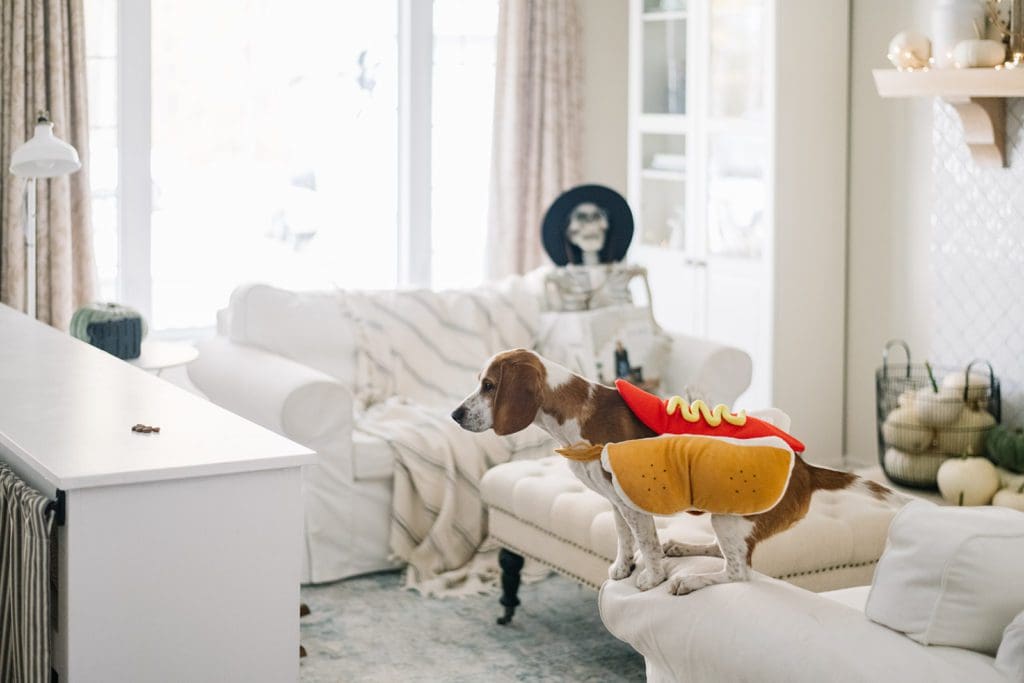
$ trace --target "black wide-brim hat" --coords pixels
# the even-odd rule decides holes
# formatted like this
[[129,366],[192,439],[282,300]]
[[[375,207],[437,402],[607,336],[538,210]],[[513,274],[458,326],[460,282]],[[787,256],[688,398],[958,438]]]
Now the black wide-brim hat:
[[605,238],[605,243],[600,253],[600,262],[605,263],[618,262],[624,258],[631,242],[634,230],[633,215],[624,197],[609,187],[598,185],[582,185],[566,191],[555,200],[546,212],[541,228],[543,247],[557,266],[582,262],[582,251],[569,241],[566,233],[572,213],[576,206],[585,203],[592,203],[602,208],[606,213],[609,226]]

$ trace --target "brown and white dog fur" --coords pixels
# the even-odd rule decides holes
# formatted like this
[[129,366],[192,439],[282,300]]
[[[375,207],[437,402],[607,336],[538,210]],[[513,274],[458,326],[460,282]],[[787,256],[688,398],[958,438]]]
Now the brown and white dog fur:
[[[813,466],[797,455],[788,487],[781,501],[767,512],[750,516],[711,514],[711,524],[717,537],[717,544],[697,545],[675,542],[659,543],[653,516],[635,510],[620,499],[599,458],[585,462],[569,459],[570,469],[585,485],[612,502],[618,540],[616,558],[608,573],[613,580],[628,578],[635,568],[634,559],[638,545],[645,565],[635,579],[639,590],[647,590],[665,581],[664,557],[701,555],[725,558],[724,569],[717,573],[673,576],[669,591],[680,596],[709,585],[749,579],[751,556],[758,543],[787,529],[806,515],[814,491],[861,488],[868,494],[897,506],[905,502],[902,496],[881,485],[849,473]],[[496,354],[481,373],[479,387],[451,414],[454,420],[468,431],[481,432],[491,428],[500,436],[515,433],[534,423],[549,433],[563,448],[593,446],[655,436],[629,409],[616,389],[591,382],[527,349],[516,349]]]

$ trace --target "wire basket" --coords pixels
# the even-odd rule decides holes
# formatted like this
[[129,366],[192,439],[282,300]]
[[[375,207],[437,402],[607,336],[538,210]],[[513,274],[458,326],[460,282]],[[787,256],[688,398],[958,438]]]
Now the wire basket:
[[[880,465],[888,478],[897,484],[914,488],[935,489],[938,469],[947,458],[966,454],[984,455],[986,435],[1001,419],[1000,385],[990,363],[978,358],[962,369],[932,368],[939,391],[935,392],[926,364],[913,365],[909,346],[903,340],[891,340],[884,347],[882,365],[876,372],[877,433]],[[897,345],[903,349],[906,359],[904,364],[889,363],[889,351]]]

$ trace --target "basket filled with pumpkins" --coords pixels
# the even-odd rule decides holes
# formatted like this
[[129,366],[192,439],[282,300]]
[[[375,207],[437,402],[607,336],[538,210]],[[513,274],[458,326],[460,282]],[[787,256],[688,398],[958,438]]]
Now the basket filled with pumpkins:
[[[952,458],[973,457],[991,465],[985,458],[987,437],[1000,421],[1001,410],[999,382],[990,364],[981,360],[974,360],[963,369],[941,369],[932,367],[928,362],[918,365],[912,364],[908,345],[900,339],[887,343],[883,355],[883,363],[876,373],[876,391],[879,455],[882,468],[888,478],[898,485],[924,489],[934,489],[940,486],[939,471]],[[903,364],[889,363],[889,352],[896,346],[902,347],[907,361]]]

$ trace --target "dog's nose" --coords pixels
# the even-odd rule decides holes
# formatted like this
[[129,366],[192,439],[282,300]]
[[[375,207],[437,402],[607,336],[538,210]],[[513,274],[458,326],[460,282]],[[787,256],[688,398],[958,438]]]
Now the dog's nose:
[[461,424],[466,414],[466,409],[464,406],[460,406],[452,412],[451,416],[454,421]]

